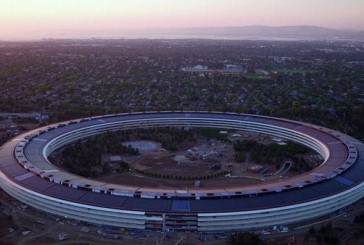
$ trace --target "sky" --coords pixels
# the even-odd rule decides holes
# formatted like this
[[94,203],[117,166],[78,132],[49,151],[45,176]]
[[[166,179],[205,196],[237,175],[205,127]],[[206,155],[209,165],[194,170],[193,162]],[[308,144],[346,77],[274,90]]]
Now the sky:
[[364,30],[364,0],[0,0],[0,39],[4,40],[17,39],[32,39],[68,36],[96,36],[110,32],[118,31],[160,28],[169,28],[231,26],[262,25],[276,26],[313,25],[341,29],[355,29]]

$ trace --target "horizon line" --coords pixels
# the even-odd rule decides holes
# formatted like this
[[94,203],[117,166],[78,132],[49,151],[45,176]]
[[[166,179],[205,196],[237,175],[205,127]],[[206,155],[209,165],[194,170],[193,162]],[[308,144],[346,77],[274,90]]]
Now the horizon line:
[[[155,27],[145,28],[123,29],[118,29],[114,28],[110,29],[81,29],[77,30],[75,29],[71,30],[63,29],[51,31],[53,34],[43,36],[35,34],[29,34],[29,36],[37,36],[39,37],[17,38],[0,38],[0,42],[26,42],[50,40],[80,40],[101,39],[105,40],[128,39],[168,39],[172,40],[185,39],[202,39],[209,40],[213,39],[220,40],[268,40],[277,39],[277,37],[269,37],[270,33],[265,37],[253,37],[255,34],[250,34],[251,37],[244,35],[232,37],[225,34],[213,34],[220,36],[216,37],[207,37],[203,34],[198,37],[192,37],[198,34],[164,33],[154,33],[152,32],[164,31],[168,31],[208,29],[240,28],[303,28],[307,27],[312,28],[318,28],[330,31],[347,32],[348,34],[364,32],[364,29],[348,28],[336,28],[317,25],[261,25],[258,24],[254,25],[240,25],[210,26],[203,26],[195,27],[197,26],[183,27]],[[316,37],[310,38],[288,37],[284,37],[281,39],[312,40],[341,40],[346,38],[320,38]],[[148,31],[148,33],[139,33],[137,32]],[[77,35],[76,32],[84,32],[82,33]],[[171,36],[180,36],[176,38]],[[111,33],[113,32],[120,32],[118,33]],[[42,31],[47,32],[48,30]]]

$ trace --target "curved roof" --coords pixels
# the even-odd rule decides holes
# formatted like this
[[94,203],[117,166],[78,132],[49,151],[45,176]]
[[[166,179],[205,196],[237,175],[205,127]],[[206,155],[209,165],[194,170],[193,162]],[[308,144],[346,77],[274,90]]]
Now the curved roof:
[[[364,180],[364,144],[344,134],[314,125],[276,118],[258,116],[221,113],[193,112],[159,112],[157,113],[140,113],[113,115],[71,121],[53,125],[32,131],[17,137],[2,146],[0,153],[0,170],[13,181],[28,189],[50,196],[74,202],[118,209],[135,210],[150,212],[225,212],[262,209],[290,205],[318,199],[338,193],[352,188]],[[231,188],[225,187],[217,189],[155,189],[142,186],[123,186],[104,183],[87,179],[61,171],[49,163],[43,154],[44,147],[57,137],[69,132],[83,128],[112,123],[134,120],[164,119],[192,119],[229,120],[256,123],[278,127],[293,131],[298,134],[303,134],[319,141],[329,153],[325,162],[317,168],[307,173],[285,180],[266,184]],[[109,190],[120,190],[112,195],[97,192],[111,193]],[[154,199],[140,197],[144,194],[148,197],[159,197]],[[16,155],[20,161],[24,157],[23,165],[19,164]],[[173,193],[173,195],[164,196],[160,193]],[[191,197],[202,196],[201,201]],[[32,166],[31,172],[23,167]],[[73,189],[68,185],[79,186]],[[216,195],[207,195],[207,193],[216,193]]]

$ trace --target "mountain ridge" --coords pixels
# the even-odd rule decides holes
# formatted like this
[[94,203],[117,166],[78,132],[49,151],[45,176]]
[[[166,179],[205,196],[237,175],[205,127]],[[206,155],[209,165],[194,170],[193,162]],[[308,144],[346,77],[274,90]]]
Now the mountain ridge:
[[162,36],[166,37],[180,35],[180,36],[189,37],[187,36],[206,38],[210,37],[221,38],[238,38],[267,39],[271,38],[304,39],[351,39],[364,40],[364,31],[358,30],[345,30],[329,28],[317,26],[304,25],[296,26],[277,26],[255,25],[248,26],[237,26],[215,27],[201,27],[179,28],[163,28],[128,31],[125,33]]

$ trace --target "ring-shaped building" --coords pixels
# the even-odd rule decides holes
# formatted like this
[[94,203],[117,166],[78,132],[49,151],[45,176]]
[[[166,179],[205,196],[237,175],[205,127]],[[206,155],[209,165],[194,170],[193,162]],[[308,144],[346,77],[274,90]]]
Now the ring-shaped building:
[[[72,120],[39,128],[18,136],[3,145],[0,150],[0,185],[8,194],[22,202],[42,211],[86,222],[129,228],[156,230],[192,231],[209,232],[259,229],[279,225],[289,224],[318,217],[335,212],[361,199],[364,195],[364,147],[363,143],[347,135],[333,130],[310,124],[289,120],[255,115],[213,112],[145,112],[139,113],[117,114]],[[192,187],[188,188],[153,188],[146,186],[115,185],[78,176],[60,169],[51,164],[48,158],[52,153],[76,141],[107,132],[137,128],[154,128],[156,127],[209,127],[238,130],[259,133],[290,140],[304,145],[316,151],[324,160],[318,167],[306,173],[289,178],[254,185],[224,186],[217,188]]]

